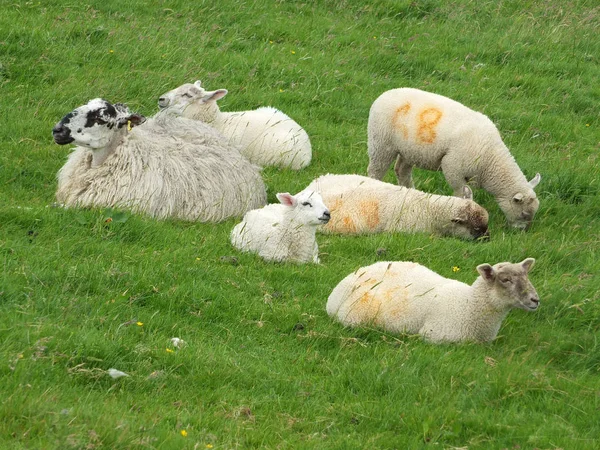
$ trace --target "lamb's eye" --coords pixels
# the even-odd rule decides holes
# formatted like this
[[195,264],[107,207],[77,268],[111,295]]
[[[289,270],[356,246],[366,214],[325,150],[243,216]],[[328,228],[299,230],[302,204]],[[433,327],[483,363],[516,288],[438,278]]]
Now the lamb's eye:
[[103,125],[107,123],[106,121],[99,117],[95,118],[94,122],[99,125]]
[[312,204],[309,202],[303,202],[302,204],[303,206],[307,206],[312,207]]
[[184,93],[183,92],[182,97],[191,98],[192,98],[192,95],[188,93]]
[[512,279],[510,278],[500,278],[500,281],[503,283],[512,283]]

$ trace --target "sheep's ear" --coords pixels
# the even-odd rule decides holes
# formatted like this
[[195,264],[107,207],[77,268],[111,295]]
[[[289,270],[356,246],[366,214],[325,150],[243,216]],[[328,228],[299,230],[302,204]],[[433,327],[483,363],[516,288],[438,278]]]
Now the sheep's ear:
[[146,119],[143,115],[135,113],[134,113],[119,119],[118,125],[118,129],[125,125],[127,125],[128,129],[132,128],[132,127],[140,125],[146,121]]
[[464,185],[463,188],[463,198],[469,200],[473,200],[473,193],[471,189],[468,185]]
[[297,202],[296,198],[292,195],[288,193],[278,193],[276,196],[280,203],[286,206],[292,207],[296,207]]
[[210,92],[206,92],[206,93],[202,99],[204,103],[212,101],[217,101],[224,97],[228,92],[226,89],[218,89],[218,90]]
[[530,270],[531,270],[535,263],[535,259],[533,258],[526,258],[525,260],[520,263],[523,268],[527,274]]
[[196,87],[201,89],[202,88],[201,85],[201,80],[198,80],[194,82],[194,86],[196,86]]
[[531,180],[529,182],[530,187],[533,189],[538,185],[541,180],[541,176],[540,173],[536,173],[535,177]]
[[488,281],[493,281],[495,278],[496,274],[493,268],[490,264],[482,264],[477,266],[477,271],[478,271],[484,280]]
[[513,197],[513,201],[517,203],[521,203],[522,202],[524,197],[523,193],[518,193]]

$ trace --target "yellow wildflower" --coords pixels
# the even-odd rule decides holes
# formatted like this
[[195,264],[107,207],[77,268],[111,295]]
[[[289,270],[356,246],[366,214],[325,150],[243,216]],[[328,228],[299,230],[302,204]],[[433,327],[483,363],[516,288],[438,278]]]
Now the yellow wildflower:
[[166,351],[169,353],[174,353],[174,350],[167,348],[166,347]]
[[110,53],[114,53],[114,50],[110,49],[109,52]]
[[457,272],[461,270],[460,269],[458,266],[453,266],[452,269],[453,272]]
[[205,447],[209,449],[213,448],[213,445],[211,444],[206,444],[206,446]]
[[138,321],[136,324],[136,325],[141,327],[142,325],[143,327],[143,322]]
[[296,52],[293,50],[291,50],[291,54],[295,54]]
[[183,437],[187,437],[188,434],[186,430],[185,431],[184,429],[180,431],[180,433]]

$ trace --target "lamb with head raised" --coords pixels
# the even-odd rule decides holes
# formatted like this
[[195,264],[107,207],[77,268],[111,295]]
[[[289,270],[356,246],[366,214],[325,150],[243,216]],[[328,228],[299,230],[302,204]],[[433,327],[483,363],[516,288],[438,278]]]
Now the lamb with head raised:
[[316,229],[319,225],[326,224],[330,218],[330,213],[319,194],[309,190],[305,190],[295,195],[284,193],[276,194],[280,204],[270,204],[260,209],[249,211],[244,217],[241,223],[237,224],[231,232],[231,242],[238,250],[256,253],[264,259],[270,261],[287,261],[303,263],[308,262],[319,263],[318,248],[316,240]]
[[523,229],[529,228],[540,205],[534,190],[541,178],[539,172],[529,183],[503,141],[496,127],[488,117],[446,97],[412,88],[400,88],[384,92],[371,106],[368,123],[368,149],[369,159],[368,176],[381,180],[395,160],[394,168],[399,184],[408,187],[413,187],[411,174],[413,166],[431,170],[442,170],[447,181],[453,189],[456,196],[462,195],[464,185],[468,183],[475,187],[481,187],[493,195],[512,226]]
[[496,337],[502,322],[512,308],[534,311],[539,307],[539,296],[527,276],[535,261],[529,257],[520,263],[482,264],[476,267],[480,275],[471,286],[456,280],[448,279],[419,264],[412,262],[380,262],[357,270],[342,280],[334,289],[328,298],[326,309],[328,314],[348,326],[375,326],[394,333],[419,334],[430,342],[491,341]]
[[73,142],[77,145],[58,174],[57,201],[68,207],[120,207],[147,214],[152,217],[217,222],[233,216],[241,216],[247,211],[266,204],[266,190],[258,169],[249,162],[218,133],[212,128],[184,118],[175,117],[167,111],[147,120],[143,116],[131,112],[126,106],[97,98],[72,111],[53,127],[54,141],[62,146]]
[[321,229],[326,233],[347,234],[362,234],[384,232],[423,232],[466,239],[488,238],[488,212],[472,200],[472,193],[468,186],[464,187],[463,198],[430,194],[413,189],[395,185],[359,175],[343,175],[327,174],[314,180],[307,188],[319,192],[332,212],[332,220]]
[[309,136],[302,127],[283,112],[271,107],[262,107],[255,110],[238,112],[221,112],[217,102],[227,94],[227,89],[219,89],[215,91],[207,91],[201,87],[201,82],[197,80],[194,84],[188,83],[183,85],[160,96],[158,103],[160,108],[169,108],[178,105],[182,108],[182,116],[206,123],[216,128],[233,144],[240,147],[242,154],[252,162],[260,166],[274,166],[296,170],[303,168],[310,164],[312,153]]

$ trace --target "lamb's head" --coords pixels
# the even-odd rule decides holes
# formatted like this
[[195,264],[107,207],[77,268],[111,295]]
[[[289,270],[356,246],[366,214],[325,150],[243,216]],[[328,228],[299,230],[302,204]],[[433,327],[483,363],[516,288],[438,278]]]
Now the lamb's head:
[[499,263],[493,266],[489,264],[482,264],[476,267],[489,289],[495,294],[493,297],[505,307],[523,309],[528,311],[532,311],[538,308],[540,299],[534,287],[528,278],[528,274],[536,260],[532,258],[528,258],[520,263]]
[[217,101],[225,96],[229,92],[225,89],[219,89],[215,91],[207,91],[201,87],[201,81],[199,80],[192,84],[187,83],[160,96],[158,103],[160,109],[172,108],[177,111],[180,115],[207,123],[213,122],[219,112]]
[[86,105],[81,106],[66,115],[54,127],[52,131],[55,142],[60,145],[72,143],[92,149],[104,148],[120,135],[127,132],[128,128],[142,123],[146,120],[142,115],[131,113],[125,105],[119,103],[113,104],[103,99],[98,98],[89,101]]
[[463,198],[452,212],[452,217],[449,223],[445,224],[444,234],[455,236],[465,239],[476,240],[474,239],[485,240],[489,239],[488,222],[488,212],[481,206],[473,201],[473,194],[470,188],[466,184],[463,188]]
[[277,197],[281,204],[288,207],[293,215],[294,221],[302,224],[314,226],[325,224],[330,220],[330,211],[324,203],[320,194],[311,190],[306,190],[294,195],[287,193],[278,193]]
[[541,176],[538,172],[533,179],[529,181],[525,187],[507,197],[498,199],[499,206],[502,209],[511,225],[517,228],[525,230],[530,226],[539,207],[539,201],[534,190],[541,180]]

